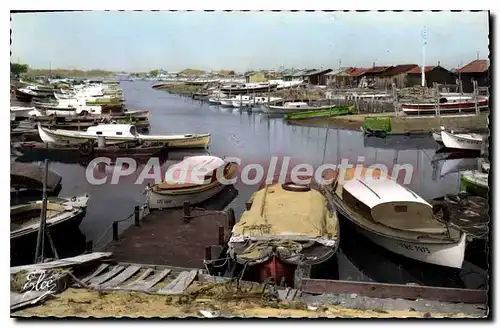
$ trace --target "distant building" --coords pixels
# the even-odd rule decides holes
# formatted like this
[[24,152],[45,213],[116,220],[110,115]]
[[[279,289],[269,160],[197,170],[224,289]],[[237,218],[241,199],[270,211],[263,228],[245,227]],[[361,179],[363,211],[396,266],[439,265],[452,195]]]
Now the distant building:
[[[425,85],[428,87],[432,87],[434,83],[443,84],[456,84],[456,75],[452,72],[438,65],[439,66],[425,66],[424,70],[425,74]],[[411,70],[407,72],[407,76],[408,86],[421,86],[421,67],[416,67]]]
[[398,88],[405,88],[408,84],[407,73],[419,66],[415,64],[403,64],[399,65],[392,66],[373,76],[376,83],[377,87],[390,88],[394,84]]
[[268,80],[265,72],[259,71],[257,72],[249,72],[245,74],[245,77],[246,83],[253,83],[264,82]]
[[462,87],[463,91],[468,93],[473,92],[473,80],[477,81],[478,87],[487,87],[490,85],[489,68],[489,60],[475,60],[470,63],[459,69],[457,69],[458,79],[462,81]]
[[327,83],[327,78],[326,74],[332,72],[332,69],[324,69],[320,70],[312,70],[303,74],[302,77],[305,82],[314,85],[326,85]]

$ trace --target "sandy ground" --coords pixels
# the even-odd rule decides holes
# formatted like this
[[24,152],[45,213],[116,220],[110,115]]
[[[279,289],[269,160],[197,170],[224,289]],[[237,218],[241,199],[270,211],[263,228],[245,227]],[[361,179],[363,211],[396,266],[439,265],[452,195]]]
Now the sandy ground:
[[158,295],[142,293],[115,291],[111,292],[95,291],[71,288],[40,305],[15,312],[11,316],[20,317],[30,317],[34,316],[47,317],[94,317],[98,318],[109,317],[140,317],[151,318],[156,317],[167,318],[204,317],[203,313],[210,313],[215,316],[234,317],[286,318],[290,317],[301,318],[396,318],[440,318],[447,317],[460,318],[471,317],[461,313],[438,313],[420,312],[413,310],[395,310],[391,311],[350,309],[339,305],[327,305],[311,307],[300,301],[289,302],[266,299],[265,295],[256,290],[233,294],[232,292],[229,298],[227,293],[213,290],[200,292],[204,287],[194,286],[190,293],[179,296]]

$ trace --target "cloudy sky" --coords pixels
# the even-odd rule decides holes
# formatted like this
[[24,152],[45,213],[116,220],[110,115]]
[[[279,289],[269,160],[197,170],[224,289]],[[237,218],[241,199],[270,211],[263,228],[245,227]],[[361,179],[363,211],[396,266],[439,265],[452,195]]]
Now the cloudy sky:
[[231,69],[242,71],[249,69],[273,69],[283,66],[290,68],[336,67],[341,66],[363,66],[413,63],[422,64],[422,32],[425,25],[427,32],[426,65],[436,65],[439,61],[443,67],[454,68],[474,60],[478,54],[482,58],[488,58],[489,29],[487,12],[318,12],[136,12],[97,12],[25,13],[12,14],[12,32],[11,61],[29,64],[32,68],[45,68],[102,69],[118,71],[147,71],[157,68],[175,71],[185,68],[197,68],[206,70]]

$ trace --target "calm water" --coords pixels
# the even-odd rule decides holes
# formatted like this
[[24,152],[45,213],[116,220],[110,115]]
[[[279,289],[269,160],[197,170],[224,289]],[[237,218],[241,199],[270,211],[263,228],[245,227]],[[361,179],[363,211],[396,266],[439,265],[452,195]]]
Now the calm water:
[[[437,145],[431,138],[412,138],[402,137],[390,140],[365,139],[359,131],[352,131],[287,125],[281,118],[269,118],[261,114],[221,108],[151,88],[152,82],[132,82],[122,82],[127,108],[150,110],[151,134],[209,132],[212,136],[209,152],[215,156],[238,156],[244,163],[258,163],[266,165],[272,156],[290,156],[292,164],[303,163],[318,165],[325,163],[338,163],[340,158],[347,158],[352,165],[358,163],[358,156],[364,156],[364,164],[380,163],[390,168],[395,164],[411,164],[415,170],[409,187],[427,200],[459,191],[459,173],[441,174],[431,162],[436,157]],[[52,163],[50,169],[63,176],[63,188],[59,196],[66,197],[87,192],[91,197],[86,217],[80,227],[89,240],[97,241],[110,226],[113,221],[124,219],[132,213],[134,205],[142,204],[145,197],[142,193],[144,186],[133,184],[139,173],[121,179],[118,185],[106,184],[97,186],[89,184],[85,178],[85,165]],[[340,280],[373,280],[383,282],[417,282],[431,284],[446,285],[450,283],[446,277],[437,282],[431,281],[439,275],[436,267],[427,268],[422,264],[395,257],[365,241],[357,235],[343,237],[338,258]],[[243,212],[245,203],[257,189],[259,185],[249,186],[237,183],[238,195],[229,206],[234,208],[237,216]],[[460,278],[470,287],[476,287],[484,281],[475,273],[470,274],[472,265],[466,264]],[[109,231],[98,246],[103,246],[111,237]],[[100,174],[110,174],[112,167],[98,170]],[[172,157],[178,160],[183,158],[180,154]],[[121,224],[119,229],[124,229],[127,225]],[[389,279],[389,273],[396,276]],[[176,161],[170,158],[168,163]]]

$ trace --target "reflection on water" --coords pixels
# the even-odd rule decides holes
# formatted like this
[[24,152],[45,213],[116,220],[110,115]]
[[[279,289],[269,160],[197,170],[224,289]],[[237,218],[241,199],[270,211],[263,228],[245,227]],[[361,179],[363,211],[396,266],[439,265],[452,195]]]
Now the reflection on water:
[[[291,166],[301,163],[307,163],[318,166],[324,163],[338,164],[341,159],[346,159],[352,164],[383,164],[390,169],[397,164],[409,164],[414,168],[409,187],[427,200],[459,191],[459,174],[451,172],[436,180],[432,161],[438,146],[430,136],[415,138],[404,137],[383,139],[371,138],[364,138],[360,132],[343,130],[287,125],[282,118],[271,118],[261,113],[248,113],[248,111],[211,105],[151,88],[151,82],[121,82],[127,106],[131,109],[150,109],[150,134],[175,133],[199,133],[208,132],[213,135],[209,150],[210,154],[221,157],[230,156],[241,158],[242,164],[258,163],[267,168],[271,156],[290,157]],[[143,190],[146,184],[136,185],[138,172],[120,179],[118,185],[107,183],[97,186],[90,184],[85,178],[86,167],[80,165],[57,163],[51,163],[51,169],[63,177],[63,188],[60,195],[66,197],[88,192],[91,197],[87,215],[81,225],[81,229],[89,239],[97,240],[113,221],[125,218],[132,213],[134,206],[144,202]],[[251,186],[236,183],[238,194],[230,206],[234,208],[237,218],[244,211],[245,203],[258,188],[258,183]],[[359,266],[359,257],[370,260],[371,256],[365,256],[375,249],[371,244],[348,255],[349,238],[343,238],[341,246],[345,243],[347,247],[345,253]],[[349,272],[352,264],[340,250],[339,261],[340,279],[346,278],[345,272]],[[166,163],[175,163],[194,153],[170,153]],[[358,272],[359,276],[355,274],[349,276],[356,280],[366,280],[368,276]],[[374,279],[378,281],[390,271],[399,271],[387,268]],[[411,275],[411,273],[399,270],[401,275]],[[101,169],[100,174],[109,174],[109,172]],[[350,240],[357,243],[358,235]],[[402,276],[401,280],[409,280]],[[383,263],[378,261],[371,264]]]

